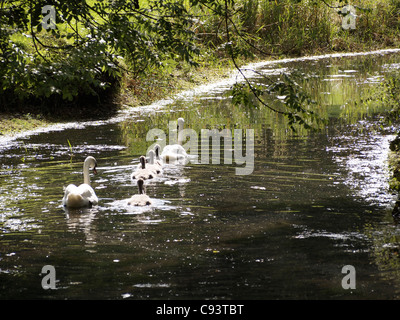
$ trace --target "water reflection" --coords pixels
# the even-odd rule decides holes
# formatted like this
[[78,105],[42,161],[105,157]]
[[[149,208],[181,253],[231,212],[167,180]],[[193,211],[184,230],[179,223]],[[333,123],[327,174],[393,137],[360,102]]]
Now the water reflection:
[[98,212],[98,208],[90,208],[72,209],[64,208],[66,214],[67,230],[73,233],[82,232],[85,237],[84,243],[86,247],[95,247],[96,243],[97,243],[96,230],[93,225],[95,219]]

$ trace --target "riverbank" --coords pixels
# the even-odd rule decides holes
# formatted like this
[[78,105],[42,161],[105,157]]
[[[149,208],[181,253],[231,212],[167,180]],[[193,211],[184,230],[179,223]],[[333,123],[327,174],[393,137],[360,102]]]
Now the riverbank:
[[228,77],[233,68],[228,65],[223,66],[219,65],[218,67],[193,69],[186,74],[179,70],[170,75],[168,81],[163,80],[163,84],[157,87],[155,84],[161,82],[161,79],[152,78],[153,84],[145,88],[140,84],[128,78],[123,79],[121,88],[118,93],[113,98],[113,100],[108,102],[109,106],[99,110],[94,116],[90,114],[92,111],[82,113],[83,116],[75,114],[66,114],[64,118],[61,111],[59,114],[23,113],[4,112],[0,114],[0,136],[12,136],[22,132],[36,129],[68,121],[74,121],[93,120],[106,118],[124,109],[143,105],[147,105],[159,100],[170,98],[182,91],[184,91],[199,85],[217,81]]
[[0,136],[9,135],[14,135],[21,132],[47,126],[47,125],[51,124],[51,121],[44,119],[40,116],[35,116],[33,117],[29,114],[6,114],[2,113],[4,114],[0,114]]

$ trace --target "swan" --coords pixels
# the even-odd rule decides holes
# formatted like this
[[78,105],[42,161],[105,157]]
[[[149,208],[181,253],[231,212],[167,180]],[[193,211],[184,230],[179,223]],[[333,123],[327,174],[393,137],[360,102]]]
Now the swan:
[[146,195],[144,190],[143,187],[144,181],[141,179],[140,178],[137,182],[139,193],[134,195],[129,199],[128,200],[128,205],[141,206],[151,205],[152,202],[151,201],[150,197]]
[[142,156],[138,159],[140,160],[141,167],[137,168],[133,173],[132,172],[131,179],[143,179],[141,180],[151,179],[155,177],[156,176],[156,172],[150,168],[147,168],[146,164],[146,160],[144,156]]
[[179,138],[179,133],[183,128],[184,123],[184,119],[182,118],[178,118],[178,123],[177,127],[178,135],[178,143],[176,144],[168,145],[164,147],[160,156],[162,160],[168,163],[179,161],[179,162],[183,160],[184,161],[187,159],[188,155],[186,152],[186,150],[182,147],[181,142]]
[[89,155],[85,160],[83,165],[83,169],[84,183],[78,186],[70,184],[66,187],[63,198],[62,203],[64,207],[70,207],[74,208],[85,207],[90,207],[98,203],[98,198],[90,184],[89,168],[93,168],[94,174],[97,174],[96,168],[97,166],[97,162],[95,158]]
[[179,162],[179,163],[187,161],[188,155],[185,150],[181,145],[176,144],[174,145],[167,145],[163,150],[161,157],[165,163],[174,163]]

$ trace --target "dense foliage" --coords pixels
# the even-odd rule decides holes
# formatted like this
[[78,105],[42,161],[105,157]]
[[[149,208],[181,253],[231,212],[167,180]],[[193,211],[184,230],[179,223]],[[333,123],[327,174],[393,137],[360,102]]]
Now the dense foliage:
[[[193,44],[193,34],[190,30],[191,19],[181,1],[148,1],[145,7],[139,8],[137,0],[123,1],[57,1],[2,1],[0,11],[0,99],[2,108],[15,105],[26,97],[45,98],[57,97],[63,100],[71,100],[80,95],[91,95],[98,96],[101,91],[109,87],[119,79],[123,71],[135,74],[149,72],[152,68],[159,67],[165,68],[179,61],[194,63],[192,57],[197,52]],[[50,12],[42,13],[42,9],[50,3],[55,10],[55,28],[48,27],[48,21],[44,21]]]

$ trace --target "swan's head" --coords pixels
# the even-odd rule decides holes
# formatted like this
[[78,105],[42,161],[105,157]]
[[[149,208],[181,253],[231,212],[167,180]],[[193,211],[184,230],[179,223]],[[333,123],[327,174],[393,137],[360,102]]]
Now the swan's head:
[[183,129],[184,123],[184,119],[182,118],[178,118],[177,123],[177,130],[179,131]]
[[84,166],[89,167],[87,168],[93,169],[93,173],[96,174],[97,174],[97,169],[96,171],[97,166],[97,162],[95,158],[91,156],[89,156],[85,159],[84,164]]

